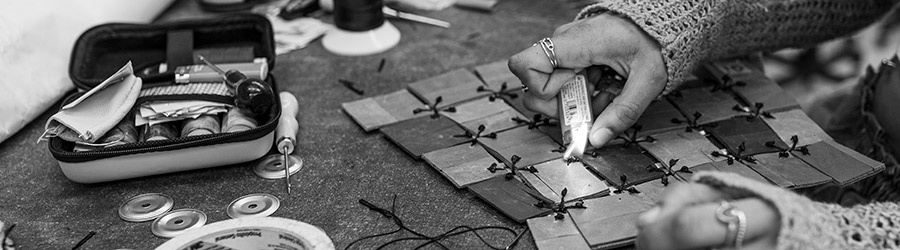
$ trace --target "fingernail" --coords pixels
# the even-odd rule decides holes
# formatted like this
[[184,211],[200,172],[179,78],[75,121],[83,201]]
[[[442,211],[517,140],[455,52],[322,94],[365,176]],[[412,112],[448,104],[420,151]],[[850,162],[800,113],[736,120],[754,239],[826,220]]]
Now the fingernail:
[[651,209],[641,214],[638,218],[637,224],[639,227],[645,225],[647,225],[654,222],[659,216],[661,209],[659,206],[656,206]]
[[601,147],[604,145],[613,138],[614,134],[613,133],[610,129],[606,128],[602,128],[593,132],[590,137],[591,139],[591,144],[595,147]]

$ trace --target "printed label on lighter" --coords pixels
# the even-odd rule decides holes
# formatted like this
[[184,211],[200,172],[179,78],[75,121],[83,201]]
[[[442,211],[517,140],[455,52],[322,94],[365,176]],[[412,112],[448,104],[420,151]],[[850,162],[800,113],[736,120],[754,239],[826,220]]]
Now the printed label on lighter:
[[560,97],[561,98],[564,118],[564,125],[569,126],[576,124],[590,121],[590,116],[589,103],[586,85],[585,76],[578,74],[572,80],[566,83],[561,90]]

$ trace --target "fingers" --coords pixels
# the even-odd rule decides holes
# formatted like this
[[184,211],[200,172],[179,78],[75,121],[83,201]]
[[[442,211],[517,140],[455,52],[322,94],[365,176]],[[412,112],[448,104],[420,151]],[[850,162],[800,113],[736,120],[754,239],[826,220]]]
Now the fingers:
[[[640,226],[637,241],[637,249],[703,249],[713,247],[728,246],[733,242],[725,242],[727,230],[727,225],[716,218],[716,211],[719,206],[719,202],[709,202],[682,208],[678,213],[659,216],[654,222]],[[743,243],[746,249],[773,249],[776,242],[780,220],[776,211],[762,200],[757,198],[750,198],[731,202],[736,208],[745,213],[747,226]]]
[[536,96],[531,92],[534,92],[530,89],[524,93],[523,102],[524,106],[528,109],[535,112],[540,113],[546,116],[554,118],[558,118],[558,97],[553,97],[549,99],[542,99]]
[[662,59],[651,56],[646,56],[641,59],[636,60],[632,67],[624,87],[620,95],[613,100],[608,107],[602,111],[593,124],[589,138],[592,145],[596,147],[601,147],[611,140],[618,134],[624,131],[636,122],[641,114],[655,97],[661,92],[665,86],[665,75]]

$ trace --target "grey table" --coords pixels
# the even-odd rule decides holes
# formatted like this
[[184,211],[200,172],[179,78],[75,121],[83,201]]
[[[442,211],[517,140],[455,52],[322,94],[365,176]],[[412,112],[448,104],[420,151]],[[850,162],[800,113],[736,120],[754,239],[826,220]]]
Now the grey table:
[[[444,29],[402,21],[393,21],[404,36],[398,46],[384,53],[362,57],[339,57],[328,53],[318,41],[302,50],[279,56],[274,71],[282,89],[296,94],[300,103],[300,140],[297,152],[306,162],[303,171],[293,177],[294,188],[292,195],[286,196],[282,180],[261,180],[251,172],[249,163],[107,183],[87,185],[72,182],[65,178],[44,144],[33,143],[43,131],[43,125],[56,108],[48,110],[0,146],[0,220],[16,224],[13,235],[21,249],[69,249],[91,230],[99,232],[82,249],[151,249],[167,240],[150,234],[150,223],[131,223],[119,219],[116,212],[120,203],[131,196],[152,192],[166,193],[175,199],[175,208],[195,208],[207,212],[210,222],[228,219],[224,209],[233,199],[251,193],[269,193],[281,198],[283,205],[273,216],[303,221],[324,228],[339,249],[360,237],[393,230],[396,226],[389,220],[357,203],[361,197],[382,206],[389,205],[392,197],[397,195],[397,212],[411,228],[434,235],[459,225],[480,226],[508,226],[520,231],[526,227],[511,221],[467,191],[457,189],[424,162],[414,160],[378,133],[366,133],[342,112],[340,104],[362,98],[338,83],[338,77],[359,82],[369,96],[384,94],[404,88],[406,84],[458,68],[467,68],[507,58],[541,38],[550,35],[554,28],[572,20],[576,10],[562,1],[516,0],[501,0],[492,13],[451,8],[427,15],[453,23],[452,29]],[[159,21],[215,15],[201,12],[194,1],[179,1],[160,17]],[[446,241],[447,246],[458,249],[485,248],[472,234]],[[507,235],[496,234],[487,236],[496,246],[511,241]],[[522,249],[535,248],[529,234],[519,243]],[[370,248],[388,239],[363,243],[364,248]],[[386,61],[383,72],[377,73],[378,63],[383,57]]]

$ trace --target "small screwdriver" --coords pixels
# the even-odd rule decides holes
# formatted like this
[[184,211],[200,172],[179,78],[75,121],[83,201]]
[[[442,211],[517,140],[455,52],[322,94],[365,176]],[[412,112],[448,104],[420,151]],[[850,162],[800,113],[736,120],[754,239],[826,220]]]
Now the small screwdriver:
[[202,55],[198,55],[199,60],[223,76],[225,83],[233,92],[235,105],[242,110],[253,111],[252,115],[258,119],[263,114],[268,114],[273,105],[274,93],[269,84],[259,79],[249,78],[244,74],[237,70],[232,70],[224,71],[220,68],[206,60]]
[[299,124],[296,118],[299,107],[298,101],[292,93],[288,92],[280,92],[279,95],[281,102],[282,113],[276,128],[276,146],[283,157],[283,164],[285,172],[285,181],[287,193],[290,194],[290,190],[291,186],[290,181],[290,169],[291,164],[289,156],[294,151],[296,140],[296,135],[299,129]]

